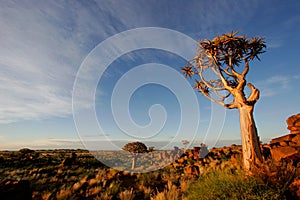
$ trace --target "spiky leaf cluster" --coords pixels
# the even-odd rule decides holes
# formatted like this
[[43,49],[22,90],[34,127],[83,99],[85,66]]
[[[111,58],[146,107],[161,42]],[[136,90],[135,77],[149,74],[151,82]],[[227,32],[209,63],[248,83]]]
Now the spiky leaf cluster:
[[263,37],[254,37],[251,39],[247,39],[247,36],[237,36],[237,32],[231,32],[222,36],[218,36],[212,40],[208,40],[200,41],[199,44],[204,50],[208,54],[216,58],[216,62],[220,65],[228,65],[226,66],[232,65],[232,67],[237,66],[244,60],[252,60],[255,58],[259,60],[258,55],[264,53],[264,49],[266,46]]
[[[265,52],[266,45],[263,37],[254,37],[248,40],[247,36],[238,36],[236,32],[229,32],[229,33],[218,36],[211,40],[206,39],[198,42],[199,47],[195,58],[188,62],[188,64],[182,69],[182,73],[187,77],[191,78],[195,78],[195,83],[194,88],[212,101],[218,103],[227,108],[235,108],[239,105],[230,104],[226,104],[225,100],[235,96],[238,93],[244,96],[244,89],[246,85],[253,91],[252,95],[248,102],[245,96],[243,100],[245,104],[255,103],[259,96],[258,91],[252,84],[247,84],[246,79],[245,78],[249,70],[249,61],[256,59],[260,60],[259,55]],[[205,77],[205,73],[207,70],[211,70],[215,76],[212,80]],[[257,98],[253,102],[253,97]]]

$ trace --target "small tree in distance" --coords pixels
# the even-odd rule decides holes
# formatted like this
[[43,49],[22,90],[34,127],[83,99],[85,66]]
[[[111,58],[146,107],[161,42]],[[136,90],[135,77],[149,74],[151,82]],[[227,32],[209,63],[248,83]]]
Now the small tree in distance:
[[132,143],[127,143],[123,148],[123,150],[130,152],[132,155],[132,170],[134,170],[137,157],[138,157],[138,153],[144,153],[148,152],[147,147],[144,143],[140,142],[130,142]]
[[187,140],[182,140],[182,143],[184,147],[184,151],[186,151],[187,147],[187,146],[189,143],[189,141]]
[[[219,104],[228,109],[238,109],[240,117],[240,125],[242,142],[244,171],[252,173],[256,164],[261,164],[262,158],[257,131],[253,116],[253,110],[255,104],[259,98],[259,90],[252,84],[246,82],[246,76],[249,71],[249,62],[256,59],[260,60],[258,56],[263,53],[266,46],[263,37],[254,37],[248,40],[246,36],[237,36],[237,32],[231,32],[215,38],[211,40],[198,41],[199,47],[196,55],[182,71],[188,78],[195,78],[195,88],[211,101]],[[207,79],[207,72],[208,68],[215,78]],[[245,92],[246,85],[252,92],[247,96]]]

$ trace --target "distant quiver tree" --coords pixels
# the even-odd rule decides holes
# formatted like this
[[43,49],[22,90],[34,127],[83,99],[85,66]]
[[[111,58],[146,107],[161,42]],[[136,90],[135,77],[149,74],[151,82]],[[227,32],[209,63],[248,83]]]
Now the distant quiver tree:
[[144,153],[148,152],[147,146],[144,143],[140,142],[130,142],[132,143],[127,143],[123,148],[123,150],[130,152],[132,155],[132,170],[134,170],[136,161],[139,153]]
[[[217,103],[228,109],[238,109],[240,118],[240,123],[244,170],[250,174],[254,172],[255,166],[261,164],[262,158],[257,131],[253,116],[254,104],[258,101],[260,92],[253,84],[247,83],[246,78],[250,68],[249,63],[254,60],[260,60],[258,56],[265,52],[266,45],[263,37],[254,37],[248,40],[247,36],[238,36],[236,32],[232,32],[218,36],[211,40],[206,39],[198,42],[199,47],[195,57],[181,70],[188,78],[195,78],[195,89],[203,94],[207,98],[213,102]],[[250,89],[248,96],[245,91],[246,85]],[[211,78],[207,78],[208,70],[210,70]]]
[[189,141],[187,140],[183,140],[181,141],[184,147],[184,151],[186,151],[187,147],[187,146],[189,143]]

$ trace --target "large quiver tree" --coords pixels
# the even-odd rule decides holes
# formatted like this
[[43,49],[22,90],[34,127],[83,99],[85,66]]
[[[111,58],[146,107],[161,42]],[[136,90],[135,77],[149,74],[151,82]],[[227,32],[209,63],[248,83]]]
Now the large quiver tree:
[[[253,172],[255,166],[261,163],[262,159],[257,131],[253,116],[253,110],[255,104],[259,98],[259,90],[252,84],[246,82],[246,76],[249,71],[249,62],[256,59],[260,60],[258,56],[263,53],[266,46],[263,37],[254,37],[249,39],[245,36],[237,36],[237,32],[231,32],[222,36],[218,36],[211,40],[198,41],[199,46],[195,58],[190,61],[186,67],[181,70],[188,78],[195,78],[195,88],[211,101],[219,104],[228,109],[238,109],[240,116],[240,124],[242,144],[243,154],[243,164],[246,172]],[[251,90],[250,94],[246,96],[245,91],[246,86]],[[207,70],[210,70],[211,73],[207,79]]]

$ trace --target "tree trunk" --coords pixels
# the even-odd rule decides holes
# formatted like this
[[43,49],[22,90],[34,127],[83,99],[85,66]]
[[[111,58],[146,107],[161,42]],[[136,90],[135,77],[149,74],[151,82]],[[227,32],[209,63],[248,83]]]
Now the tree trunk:
[[242,141],[243,161],[243,166],[245,171],[250,174],[254,172],[255,168],[255,166],[259,165],[262,161],[262,157],[261,153],[259,140],[256,127],[253,116],[253,111],[254,105],[243,105],[238,108],[240,116],[240,121],[241,137]]
[[132,158],[132,170],[134,170],[137,157],[135,154],[134,154]]

